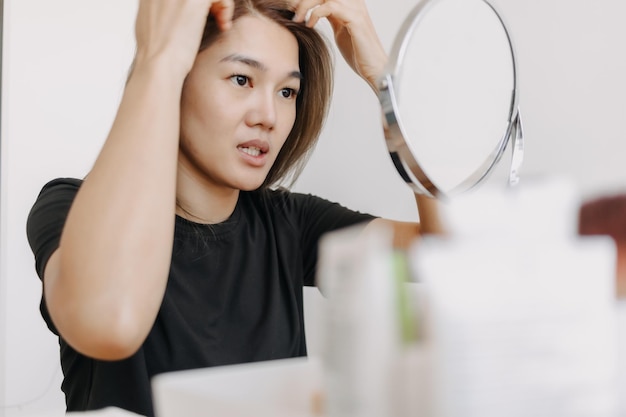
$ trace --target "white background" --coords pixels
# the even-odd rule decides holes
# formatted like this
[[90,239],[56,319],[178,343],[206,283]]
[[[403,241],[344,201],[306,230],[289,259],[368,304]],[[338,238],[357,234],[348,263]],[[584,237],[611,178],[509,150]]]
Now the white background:
[[[83,177],[88,170],[110,126],[133,50],[132,27],[137,0],[4,0],[4,23],[0,198],[0,416],[19,416],[38,410],[63,410],[57,343],[40,318],[38,307],[41,290],[25,235],[26,216],[42,184],[57,176]],[[622,0],[493,0],[511,30],[518,57],[520,92],[527,144],[522,179],[557,174],[572,177],[585,197],[626,190],[626,171],[622,157],[626,154],[626,135],[623,126],[626,121],[626,25],[626,3]],[[398,219],[417,219],[411,193],[396,174],[386,153],[376,96],[337,56],[336,93],[330,117],[316,153],[295,188],[341,202],[352,208]],[[402,21],[417,0],[367,0],[380,35],[388,50]]]

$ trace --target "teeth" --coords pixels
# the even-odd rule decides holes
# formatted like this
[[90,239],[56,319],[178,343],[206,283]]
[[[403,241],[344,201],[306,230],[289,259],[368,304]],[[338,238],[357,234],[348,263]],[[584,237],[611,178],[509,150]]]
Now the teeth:
[[240,147],[241,150],[246,153],[252,156],[258,156],[261,154],[261,150],[259,148],[253,147]]

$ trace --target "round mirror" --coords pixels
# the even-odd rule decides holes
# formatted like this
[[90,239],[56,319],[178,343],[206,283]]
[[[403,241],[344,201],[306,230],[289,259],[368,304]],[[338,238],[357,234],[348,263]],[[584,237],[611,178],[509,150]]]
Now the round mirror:
[[514,51],[508,31],[497,11],[485,0],[424,0],[417,5],[406,19],[395,40],[386,73],[379,81],[380,94],[386,143],[393,162],[401,177],[415,192],[443,199],[471,189],[488,177],[511,142],[512,152],[508,184],[516,185],[523,154],[523,136],[518,104],[516,69]]

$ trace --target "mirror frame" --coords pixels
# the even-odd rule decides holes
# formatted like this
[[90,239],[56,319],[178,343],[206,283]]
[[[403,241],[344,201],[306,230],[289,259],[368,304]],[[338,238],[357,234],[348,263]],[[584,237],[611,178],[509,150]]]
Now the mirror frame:
[[392,161],[400,176],[416,193],[443,200],[472,189],[485,180],[493,171],[508,145],[512,141],[512,154],[508,182],[511,187],[519,182],[519,170],[523,161],[524,147],[524,138],[519,105],[516,56],[510,33],[500,14],[487,0],[480,0],[490,8],[499,20],[506,35],[510,49],[513,69],[513,87],[507,126],[503,135],[496,146],[480,166],[468,177],[450,191],[445,192],[427,175],[408,145],[406,131],[401,120],[394,86],[404,60],[408,44],[414,31],[431,6],[442,0],[422,0],[409,14],[403,23],[395,39],[384,75],[378,80],[379,98],[382,112],[385,141]]

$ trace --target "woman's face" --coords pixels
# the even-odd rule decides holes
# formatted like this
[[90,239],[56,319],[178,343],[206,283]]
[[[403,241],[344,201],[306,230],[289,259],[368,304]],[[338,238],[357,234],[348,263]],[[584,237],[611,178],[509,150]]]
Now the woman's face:
[[181,139],[179,163],[186,174],[215,187],[245,190],[254,190],[262,184],[294,124],[296,112],[296,97],[300,88],[301,76],[299,66],[298,41],[288,30],[265,18],[254,16],[245,16],[236,20],[230,30],[226,32],[215,42],[199,54],[183,88],[181,107]]

